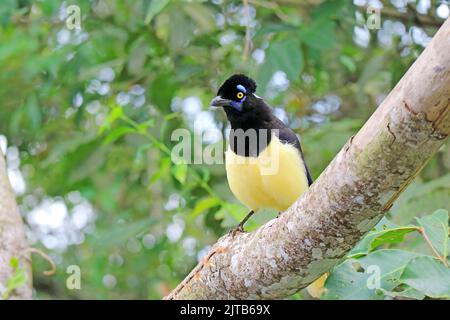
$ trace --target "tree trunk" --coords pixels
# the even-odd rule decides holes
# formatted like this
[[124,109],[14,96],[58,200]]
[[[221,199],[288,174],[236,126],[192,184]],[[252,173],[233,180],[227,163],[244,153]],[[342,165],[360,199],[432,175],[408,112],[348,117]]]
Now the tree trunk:
[[236,235],[233,239],[227,235],[218,240],[208,255],[166,299],[274,299],[287,297],[307,286],[339,262],[344,256],[383,216],[419,172],[444,143],[450,131],[450,19],[448,19],[434,37],[422,54],[358,133],[350,139],[309,190],[278,218],[270,221],[255,231]]
[[[13,299],[31,299],[32,295],[32,284],[30,258],[25,232],[21,216],[18,209],[13,192],[10,185],[7,173],[4,157],[0,149],[0,301],[2,298]],[[8,292],[8,280],[16,275],[21,271],[16,269],[23,269],[25,272],[27,279],[26,283]],[[11,259],[16,259],[19,263],[18,268],[11,267]]]

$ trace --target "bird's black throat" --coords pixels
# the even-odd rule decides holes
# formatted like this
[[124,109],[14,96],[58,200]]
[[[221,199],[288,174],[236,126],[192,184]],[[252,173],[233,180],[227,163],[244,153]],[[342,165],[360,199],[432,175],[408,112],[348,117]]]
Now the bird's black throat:
[[229,137],[229,141],[230,147],[236,154],[247,157],[256,157],[269,145],[272,135],[276,129],[271,126],[272,110],[260,99],[254,98],[247,102],[252,103],[254,107],[247,109],[244,106],[244,110],[241,112],[231,108],[224,108],[231,125],[231,129]]

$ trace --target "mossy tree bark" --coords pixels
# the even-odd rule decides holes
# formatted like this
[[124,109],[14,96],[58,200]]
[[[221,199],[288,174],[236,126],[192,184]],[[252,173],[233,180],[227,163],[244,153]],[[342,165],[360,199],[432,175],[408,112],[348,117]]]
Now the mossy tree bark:
[[225,235],[214,245],[210,253],[166,299],[264,299],[288,297],[311,283],[338,263],[344,256],[383,216],[391,207],[393,203],[419,172],[444,143],[450,131],[450,19],[445,22],[424,51],[360,131],[350,139],[309,190],[278,218],[270,221],[254,232],[239,234],[233,238]]
[[[11,299],[31,299],[32,295],[32,284],[30,258],[23,222],[16,203],[14,195],[9,182],[5,161],[2,153],[0,149],[0,299],[4,298]],[[24,284],[8,293],[8,280],[12,278],[17,270],[11,266],[11,259],[16,259],[19,263],[18,268],[24,268],[28,280]]]

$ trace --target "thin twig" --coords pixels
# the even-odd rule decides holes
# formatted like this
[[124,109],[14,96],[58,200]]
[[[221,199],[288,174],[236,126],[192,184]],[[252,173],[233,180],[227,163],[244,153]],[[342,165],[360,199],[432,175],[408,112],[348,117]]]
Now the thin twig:
[[431,241],[427,235],[424,229],[425,228],[419,228],[418,231],[423,237],[438,259],[442,261],[443,264],[447,267],[448,267],[448,264],[445,258],[444,256],[443,258],[435,248]]
[[249,1],[247,0],[243,0],[245,17],[246,21],[245,41],[244,49],[243,54],[243,60],[246,61],[249,55],[252,45],[251,35],[250,28],[250,16]]
[[36,248],[30,247],[31,248],[27,248],[22,252],[22,256],[23,255],[29,252],[31,253],[35,253],[39,255],[45,260],[48,262],[51,268],[50,269],[43,272],[44,275],[46,276],[50,276],[55,274],[56,270],[56,266],[52,258],[48,255],[42,251]]

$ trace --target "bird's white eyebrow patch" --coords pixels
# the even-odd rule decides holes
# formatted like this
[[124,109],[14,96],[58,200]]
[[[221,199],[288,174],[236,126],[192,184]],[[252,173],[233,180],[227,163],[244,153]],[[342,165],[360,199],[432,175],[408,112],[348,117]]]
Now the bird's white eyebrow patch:
[[239,85],[236,86],[237,89],[245,93],[246,93],[246,91],[245,87],[239,84]]

